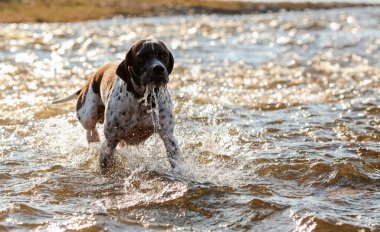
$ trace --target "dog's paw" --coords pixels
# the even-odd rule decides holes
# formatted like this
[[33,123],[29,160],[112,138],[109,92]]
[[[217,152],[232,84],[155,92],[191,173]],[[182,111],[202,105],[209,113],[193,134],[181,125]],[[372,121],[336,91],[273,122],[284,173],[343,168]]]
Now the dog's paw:
[[185,173],[185,169],[180,162],[176,160],[177,161],[175,161],[171,163],[172,165],[172,171],[177,174],[181,174]]
[[104,175],[108,174],[112,170],[113,164],[112,157],[100,155],[99,160],[99,165],[101,174]]

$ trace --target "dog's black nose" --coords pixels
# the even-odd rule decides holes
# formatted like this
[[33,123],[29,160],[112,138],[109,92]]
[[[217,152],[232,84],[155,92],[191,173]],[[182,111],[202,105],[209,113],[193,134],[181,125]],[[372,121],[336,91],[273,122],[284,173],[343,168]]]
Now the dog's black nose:
[[165,69],[162,65],[155,65],[153,68],[154,75],[155,74],[160,74],[164,73]]

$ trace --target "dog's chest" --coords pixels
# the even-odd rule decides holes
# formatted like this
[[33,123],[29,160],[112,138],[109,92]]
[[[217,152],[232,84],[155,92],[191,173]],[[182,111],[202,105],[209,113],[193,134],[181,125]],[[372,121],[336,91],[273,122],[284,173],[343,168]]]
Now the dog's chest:
[[133,114],[128,117],[121,118],[120,126],[115,128],[118,134],[118,137],[122,138],[127,144],[136,144],[141,142],[145,140],[149,137],[154,133],[154,123],[150,115],[146,113],[144,114],[140,111]]
[[107,109],[106,116],[108,121],[112,121],[119,122],[119,126],[128,127],[149,125],[149,122],[151,122],[150,115],[148,111],[151,109],[150,105],[146,106],[132,95],[130,92],[124,91],[119,91],[120,87],[116,87],[112,92],[107,105]]
[[[158,106],[156,106],[149,101],[149,104],[145,104],[145,102],[135,98],[130,92],[126,91],[125,86],[121,85],[115,85],[109,97],[106,112],[106,117],[105,132],[124,140],[128,144],[137,144],[147,139],[154,133],[155,127],[159,122],[155,119],[155,115],[151,113],[152,107],[158,107],[161,114],[166,115],[168,108],[166,105],[167,101],[158,101]],[[169,93],[165,92],[164,99],[170,99],[165,95]]]

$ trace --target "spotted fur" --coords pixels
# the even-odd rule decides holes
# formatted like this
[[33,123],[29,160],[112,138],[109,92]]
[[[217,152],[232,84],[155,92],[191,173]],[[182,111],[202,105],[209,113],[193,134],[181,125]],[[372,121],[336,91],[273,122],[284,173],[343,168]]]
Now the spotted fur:
[[[84,87],[79,92],[77,104],[77,118],[82,125],[87,131],[87,139],[89,143],[99,141],[99,135],[96,129],[97,123],[104,123],[104,129],[105,141],[102,146],[101,154],[99,160],[101,172],[106,173],[112,165],[112,156],[116,147],[121,141],[128,145],[136,145],[142,143],[147,139],[155,132],[155,126],[149,112],[156,105],[150,104],[144,104],[141,100],[148,84],[162,87],[167,85],[169,75],[173,68],[174,60],[172,55],[163,42],[154,40],[142,40],[134,44],[127,54],[125,59],[121,62],[115,62],[104,65],[89,79]],[[170,163],[173,168],[176,166],[180,156],[180,152],[178,144],[174,134],[174,120],[172,108],[172,104],[168,90],[165,87],[158,100],[159,118],[160,127],[156,128],[157,132],[164,143]]]

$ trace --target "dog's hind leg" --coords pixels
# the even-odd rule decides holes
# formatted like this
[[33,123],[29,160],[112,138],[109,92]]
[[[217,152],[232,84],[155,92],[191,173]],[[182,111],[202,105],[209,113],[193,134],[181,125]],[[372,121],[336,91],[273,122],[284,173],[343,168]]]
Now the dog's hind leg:
[[91,130],[87,130],[87,139],[88,143],[99,142],[100,142],[100,139],[99,134],[96,128],[95,128]]
[[79,121],[82,125],[87,131],[87,139],[88,143],[96,142],[100,142],[99,135],[96,129],[97,122],[102,123],[104,116],[104,106],[99,95],[94,92],[92,87],[89,84],[80,94],[78,99],[77,106],[77,116]]

